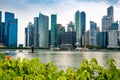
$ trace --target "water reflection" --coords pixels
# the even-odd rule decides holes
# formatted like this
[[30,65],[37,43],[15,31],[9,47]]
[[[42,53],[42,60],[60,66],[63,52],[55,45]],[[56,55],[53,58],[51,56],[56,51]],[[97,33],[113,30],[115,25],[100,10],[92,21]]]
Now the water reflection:
[[[38,53],[30,53],[29,54],[30,50],[24,50],[21,52],[20,52],[16,50],[15,49],[16,53],[16,54],[9,54],[15,58],[21,57],[21,59],[26,58],[33,59],[31,58],[37,57],[39,58],[41,62],[46,63],[51,62],[49,61],[53,61],[55,64],[56,65],[57,65],[59,69],[63,69],[66,70],[66,68],[71,67],[74,69],[78,68],[80,65],[83,58],[86,58],[89,62],[91,59],[92,58],[96,58],[98,62],[101,66],[106,67],[106,61],[110,58],[114,58],[116,62],[116,65],[119,69],[120,67],[120,56],[119,52],[96,52],[98,51],[94,52],[95,51],[91,52],[93,51],[89,52],[91,51],[86,52],[82,52],[78,51],[74,52],[70,51],[55,51],[41,50],[34,51]],[[12,51],[10,52],[12,53]]]

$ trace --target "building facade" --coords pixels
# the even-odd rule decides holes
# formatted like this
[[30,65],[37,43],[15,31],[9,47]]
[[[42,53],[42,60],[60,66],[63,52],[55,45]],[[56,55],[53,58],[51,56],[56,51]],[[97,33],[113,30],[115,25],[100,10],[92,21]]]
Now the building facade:
[[84,36],[86,28],[86,16],[85,12],[81,12],[81,24],[82,32],[82,36]]
[[39,47],[39,40],[38,27],[38,21],[39,17],[35,17],[34,20],[34,47]]
[[113,13],[113,7],[111,6],[107,8],[107,16],[103,16],[102,21],[102,32],[105,32],[111,30],[112,24],[113,20],[114,22]]
[[75,14],[75,22],[76,34],[76,43],[79,43],[81,46],[81,38],[82,34],[81,29],[82,31],[81,26],[81,16],[80,11],[77,11]]
[[18,19],[15,19],[14,17],[14,13],[6,12],[5,13],[5,21],[4,34],[4,45],[8,47],[17,47],[17,41],[18,27]]
[[75,30],[74,25],[72,21],[71,20],[69,24],[67,24],[67,32],[75,32]]
[[106,47],[111,48],[119,48],[118,43],[118,31],[116,30],[112,30],[108,32],[108,46]]
[[90,37],[89,41],[90,45],[98,46],[97,45],[97,35],[98,31],[97,24],[95,22],[91,21],[90,22],[90,35],[89,39]]
[[2,12],[0,10],[0,22],[2,22]]
[[[49,26],[49,17],[40,13],[38,18],[38,23],[36,22],[34,22],[38,24],[38,26],[36,26],[38,28],[38,33],[37,33],[37,36],[35,38],[36,39],[38,37],[38,46],[37,47],[41,47],[41,48],[48,48],[48,38],[49,38],[49,30],[48,30],[48,26]],[[36,20],[37,21],[37,20]],[[35,29],[36,29],[36,28]],[[36,41],[36,40],[35,40]],[[36,47],[36,46],[35,47]]]
[[55,36],[56,32],[55,34],[56,30],[55,32],[56,28],[55,30],[57,22],[57,15],[56,14],[52,14],[51,17],[51,44],[50,42],[51,46],[54,46],[55,44]]
[[108,42],[108,36],[107,32],[99,32],[97,36],[97,44],[98,46],[103,48],[107,48]]
[[27,44],[24,46],[29,47],[35,46],[34,45],[34,26],[30,21],[28,25],[26,29],[25,27],[25,42],[26,40],[25,44]]

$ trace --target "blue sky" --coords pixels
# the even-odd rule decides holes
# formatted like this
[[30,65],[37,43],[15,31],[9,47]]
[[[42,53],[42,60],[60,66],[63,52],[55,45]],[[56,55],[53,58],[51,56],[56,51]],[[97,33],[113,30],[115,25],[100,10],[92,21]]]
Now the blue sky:
[[[39,15],[39,11],[40,12],[48,16],[49,16],[49,20],[51,14],[57,14],[57,22],[62,24],[62,25],[66,27],[69,22],[72,21],[74,22],[74,15],[77,10],[81,11],[85,11],[86,12],[87,20],[87,31],[89,28],[89,21],[91,20],[96,22],[101,29],[101,20],[102,16],[106,15],[107,13],[106,8],[112,5],[114,6],[114,14],[115,20],[120,20],[120,0],[0,0],[0,11],[4,12],[3,13],[3,15],[5,11],[11,12],[15,13],[16,18],[18,18],[19,22],[18,30],[19,28],[18,37],[18,43],[23,43],[24,45],[24,29],[28,24],[28,22],[33,22],[34,18],[35,17]],[[4,20],[4,15],[3,16],[3,22]],[[20,36],[23,35],[23,37]]]

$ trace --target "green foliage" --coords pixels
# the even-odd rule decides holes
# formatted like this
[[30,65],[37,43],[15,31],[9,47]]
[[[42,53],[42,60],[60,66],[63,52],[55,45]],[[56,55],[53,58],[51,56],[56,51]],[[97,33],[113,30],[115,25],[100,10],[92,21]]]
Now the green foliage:
[[67,70],[66,71],[62,70],[59,71],[57,67],[58,66],[55,66],[53,62],[50,62],[46,64],[42,63],[38,58],[34,58],[31,60],[30,60],[26,58],[25,57],[22,61],[20,58],[16,59],[8,59],[2,58],[4,59],[0,59],[0,79],[3,80],[120,80],[120,69],[117,69],[116,65],[115,67],[115,60],[112,58],[109,59],[106,63],[108,66],[108,68],[104,68],[100,66],[95,58],[93,58],[89,61],[86,60],[88,59],[83,59],[81,64],[80,67],[75,70],[74,70],[71,68],[67,68]]

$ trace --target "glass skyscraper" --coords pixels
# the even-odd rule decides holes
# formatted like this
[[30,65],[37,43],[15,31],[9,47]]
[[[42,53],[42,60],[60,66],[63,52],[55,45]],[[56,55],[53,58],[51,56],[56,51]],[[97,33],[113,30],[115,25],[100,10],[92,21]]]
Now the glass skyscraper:
[[75,14],[75,22],[76,34],[76,42],[79,42],[80,44],[81,40],[82,33],[81,30],[81,16],[80,11],[77,11]]
[[79,43],[80,46],[82,46],[82,41],[83,43],[82,39],[83,41],[82,36],[84,36],[86,27],[86,16],[85,12],[81,12],[80,14],[80,11],[77,11],[75,14],[75,21],[76,35],[76,43]]
[[113,12],[113,6],[111,6],[107,8],[107,16],[103,16],[102,21],[102,32],[105,32],[111,30],[113,19],[114,21]]
[[28,47],[32,47],[34,44],[34,26],[30,21],[28,25],[26,29],[25,27],[25,34],[26,38],[25,36],[26,40],[25,38],[26,42],[26,46]]
[[55,35],[56,33],[55,32],[56,28],[55,30],[57,22],[57,15],[56,14],[52,14],[51,17],[51,45],[53,45],[54,47],[55,43]]
[[2,22],[2,12],[0,10],[0,22]]
[[113,6],[111,6],[107,8],[107,16],[112,17],[112,19],[114,14],[113,13],[114,9],[113,11]]
[[71,20],[69,24],[67,24],[67,32],[75,32],[74,25],[72,21]]
[[17,47],[17,36],[18,30],[17,32],[18,24],[18,20],[14,18],[14,13],[6,12],[5,13],[5,21],[4,34],[4,45],[8,47]]
[[34,47],[39,47],[39,40],[38,27],[38,21],[39,17],[35,17],[34,20]]
[[90,40],[90,42],[89,40],[90,45],[92,45],[96,46],[97,44],[97,24],[95,22],[91,21],[90,22],[90,38],[89,36]]
[[48,25],[49,27],[49,17],[40,13],[39,16],[39,17],[34,18],[34,22],[35,30],[34,29],[35,33],[34,32],[35,35],[34,39],[35,41],[35,47],[48,48],[48,44],[49,34]]
[[81,12],[81,24],[82,32],[82,36],[84,36],[86,28],[86,16],[85,12]]
[[10,21],[9,21],[8,25],[9,23],[8,27],[7,36],[8,40],[6,41],[8,41],[8,45],[6,46],[11,47],[17,47],[17,36],[18,32],[17,34],[18,30],[18,26],[17,28],[18,24],[18,20],[16,19]]

